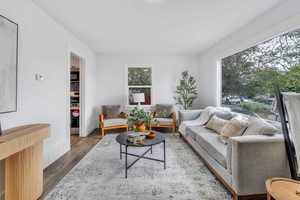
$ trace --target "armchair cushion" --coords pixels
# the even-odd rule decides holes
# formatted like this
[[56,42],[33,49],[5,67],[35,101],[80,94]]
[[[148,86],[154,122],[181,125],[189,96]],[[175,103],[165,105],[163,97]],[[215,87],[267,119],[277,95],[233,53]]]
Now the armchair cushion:
[[102,109],[104,116],[104,118],[108,119],[119,118],[120,116],[120,105],[104,105],[103,104]]
[[116,118],[114,119],[105,119],[104,122],[104,127],[117,126],[125,125],[127,124],[127,120],[122,118]]
[[169,116],[173,113],[171,112],[174,112],[173,105],[171,104],[156,104],[155,109],[155,117],[162,118],[166,118],[171,117]]
[[160,125],[168,125],[173,124],[173,122],[172,118],[153,118],[156,119],[158,122],[159,120]]

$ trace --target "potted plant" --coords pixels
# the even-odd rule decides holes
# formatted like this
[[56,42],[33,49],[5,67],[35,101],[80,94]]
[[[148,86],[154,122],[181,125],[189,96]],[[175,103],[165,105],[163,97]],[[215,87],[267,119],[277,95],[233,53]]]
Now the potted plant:
[[150,112],[145,112],[144,110],[137,107],[135,107],[126,115],[126,119],[134,125],[135,129],[135,131],[139,132],[143,132],[146,130],[146,126],[150,125],[151,122],[153,122],[157,124],[159,123],[158,121],[154,119]]
[[175,92],[176,94],[176,96],[174,98],[177,104],[182,106],[184,110],[186,110],[191,107],[193,103],[196,99],[198,95],[196,81],[194,77],[190,75],[188,71],[184,71],[183,73],[182,71],[182,80],[181,78],[180,83],[177,87]]

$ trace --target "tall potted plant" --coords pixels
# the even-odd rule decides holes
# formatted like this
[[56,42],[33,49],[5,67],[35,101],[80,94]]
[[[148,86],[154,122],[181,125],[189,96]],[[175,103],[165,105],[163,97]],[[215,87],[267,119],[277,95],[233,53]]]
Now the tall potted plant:
[[139,132],[143,132],[146,130],[146,126],[150,125],[151,122],[157,123],[158,124],[159,122],[153,118],[153,117],[150,112],[146,112],[142,109],[137,107],[135,107],[126,115],[126,119],[131,123],[134,125],[136,131]]
[[180,105],[186,110],[191,107],[196,98],[197,99],[198,92],[197,89],[196,81],[194,77],[190,75],[188,71],[184,71],[183,73],[182,71],[182,80],[181,78],[180,83],[177,87],[175,92],[176,94],[174,98],[176,102],[176,104]]

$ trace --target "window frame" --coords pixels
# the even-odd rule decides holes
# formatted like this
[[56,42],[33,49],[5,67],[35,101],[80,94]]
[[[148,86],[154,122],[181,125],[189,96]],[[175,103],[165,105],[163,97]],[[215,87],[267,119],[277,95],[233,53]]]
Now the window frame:
[[[153,68],[151,65],[147,64],[129,64],[125,65],[125,94],[126,98],[125,103],[127,107],[133,107],[137,105],[130,105],[129,98],[129,89],[132,88],[150,88],[150,92],[151,104],[149,105],[141,105],[141,107],[149,107],[153,105],[154,104],[153,101],[154,100],[153,95]],[[131,68],[150,68],[151,70],[151,78],[150,76],[151,81],[151,85],[133,85],[129,86],[128,83],[128,69]]]

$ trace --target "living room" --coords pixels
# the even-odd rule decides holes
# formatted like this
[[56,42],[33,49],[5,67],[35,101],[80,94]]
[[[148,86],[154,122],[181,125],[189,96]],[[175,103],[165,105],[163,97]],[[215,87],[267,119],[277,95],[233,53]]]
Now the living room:
[[[285,134],[271,139],[281,147],[265,146],[266,151],[276,151],[278,157],[274,160],[268,158],[275,158],[266,153],[265,160],[258,160],[248,166],[249,173],[241,172],[249,162],[240,162],[235,166],[216,152],[216,165],[193,143],[194,126],[192,121],[204,115],[202,110],[207,108],[210,116],[205,125],[211,120],[221,106],[230,107],[231,111],[237,112],[237,107],[253,111],[246,103],[251,103],[258,95],[245,95],[243,91],[256,91],[261,85],[268,86],[264,91],[268,91],[275,80],[269,73],[261,75],[262,81],[253,82],[245,89],[244,80],[250,80],[253,75],[239,77],[236,68],[225,67],[227,62],[247,57],[253,63],[262,63],[267,56],[272,57],[270,47],[277,47],[274,41],[280,41],[281,36],[290,36],[294,42],[287,42],[287,48],[293,64],[268,62],[274,66],[293,66],[288,70],[300,63],[297,33],[300,27],[300,2],[296,0],[239,1],[235,0],[220,2],[215,1],[125,0],[76,1],[66,0],[2,0],[0,8],[0,40],[2,45],[11,42],[10,51],[0,47],[0,84],[4,85],[0,91],[0,122],[4,135],[0,136],[1,168],[0,185],[1,199],[136,199],[265,199],[268,192],[275,199],[296,199],[292,190],[278,194],[265,186],[265,181],[274,177],[291,178],[289,183],[298,184],[293,176],[289,148],[284,146],[289,143]],[[116,136],[126,133],[123,129],[105,129],[104,124],[105,119],[101,119],[102,107],[111,105],[120,105],[118,112],[124,112],[127,128],[131,130],[136,121],[130,114],[135,115],[132,110],[136,107],[143,110],[142,117],[152,122],[153,132],[157,133],[146,153],[142,152],[142,148],[130,148],[121,140],[117,141]],[[70,100],[70,75],[71,55],[76,55],[83,59],[80,77],[80,135],[71,135]],[[15,156],[17,152],[13,145],[28,149],[28,138],[14,143],[2,142],[8,140],[13,140],[35,128],[22,128],[23,125],[48,124],[36,127],[44,130],[30,135],[35,145],[38,137],[39,163],[28,172],[11,158],[13,152]],[[195,79],[193,102],[186,107],[175,98],[185,70]],[[144,84],[130,84],[130,70],[141,69],[147,76],[140,79]],[[299,92],[298,67],[295,76],[279,79],[282,83],[287,79],[296,86],[287,92]],[[276,97],[272,95],[260,100],[271,114]],[[261,153],[254,154],[250,152],[243,154],[232,152],[233,158],[241,161],[248,156],[253,160]],[[278,121],[280,127],[280,114],[290,115],[283,110],[282,114],[277,111],[274,118],[269,114],[263,116],[264,120]],[[36,189],[31,189],[28,185],[35,177],[40,186]],[[165,107],[159,111],[155,109],[160,105],[172,105],[172,112]],[[260,164],[268,169],[259,169],[257,180],[253,173]],[[12,65],[9,79],[3,70]],[[138,101],[134,97],[135,93],[143,94],[142,100]],[[156,123],[155,118],[168,118],[169,122],[161,121]],[[15,127],[21,127],[16,137],[12,133]],[[224,84],[226,72],[232,82]],[[127,169],[134,157],[140,159]],[[286,132],[282,126],[284,133],[299,131],[297,127]],[[286,60],[286,54],[280,54],[281,60]],[[18,176],[10,177],[9,169]],[[7,23],[11,27],[8,31],[4,29]],[[221,144],[220,151],[228,146]],[[244,69],[243,74],[253,71]],[[168,117],[157,117],[166,113]],[[27,179],[19,177],[28,174]],[[26,192],[19,195],[17,191],[24,191]],[[203,143],[201,147],[210,148]],[[290,122],[297,121],[295,116]],[[152,129],[148,123],[146,129]],[[250,115],[243,111],[242,115]]]

